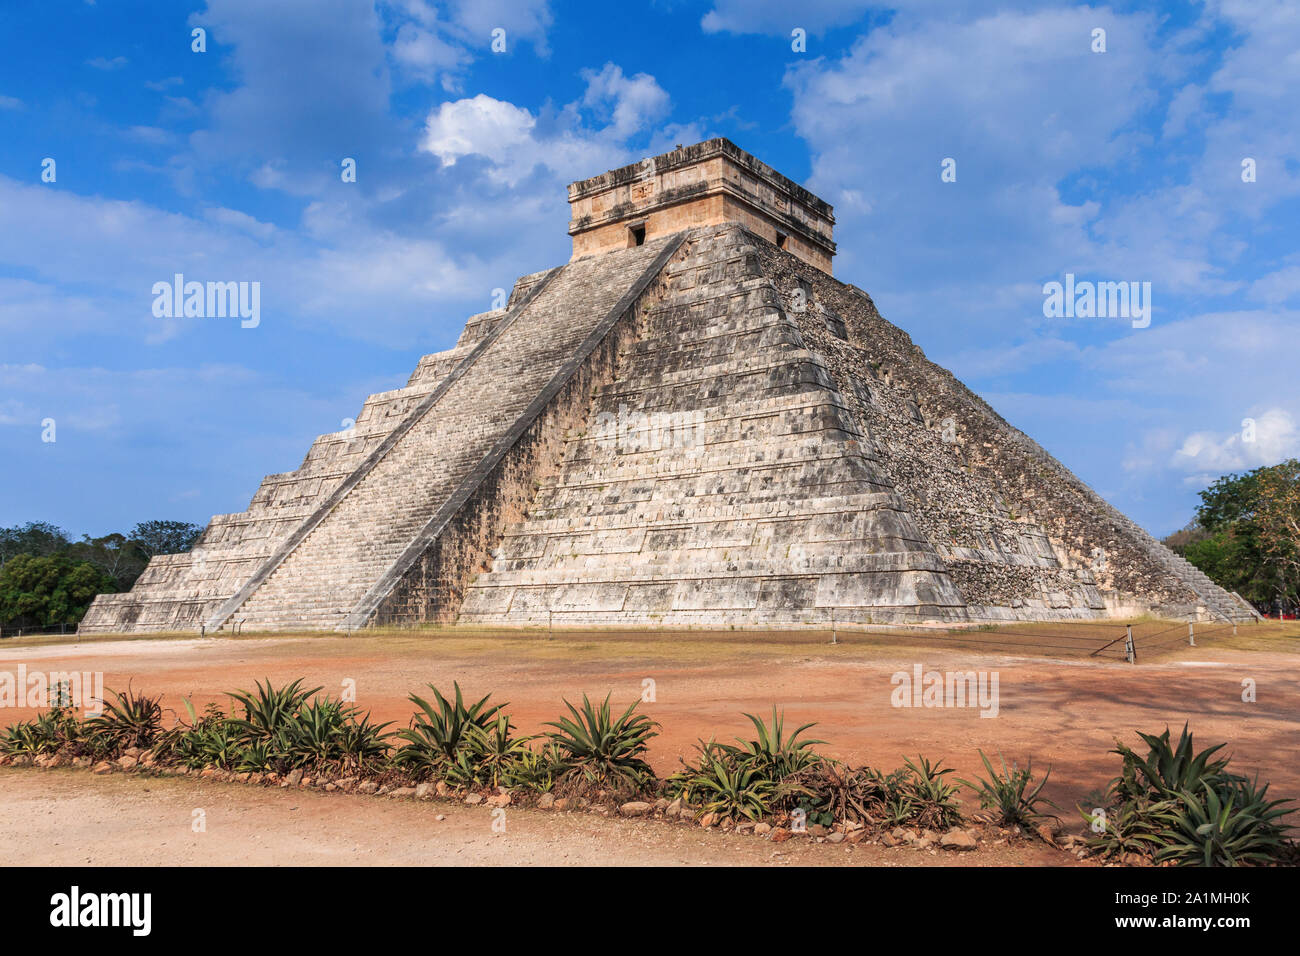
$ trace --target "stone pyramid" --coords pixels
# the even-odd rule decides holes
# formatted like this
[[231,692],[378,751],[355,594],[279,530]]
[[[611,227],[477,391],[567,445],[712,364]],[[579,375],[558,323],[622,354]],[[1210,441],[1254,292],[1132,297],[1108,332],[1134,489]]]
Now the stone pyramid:
[[298,470],[266,477],[246,512],[215,516],[191,553],[155,557],[130,593],[100,595],[82,622],[81,631],[359,628],[379,624],[559,625],[677,627],[778,627],[858,623],[1105,618],[1140,613],[1245,618],[1246,607],[1134,525],[881,317],[867,293],[831,277],[833,213],[829,205],[726,140],[716,138],[569,185],[573,258],[563,266],[519,278],[505,308],[471,317],[454,349],[422,357],[405,387],[368,397],[353,430],[318,437]]

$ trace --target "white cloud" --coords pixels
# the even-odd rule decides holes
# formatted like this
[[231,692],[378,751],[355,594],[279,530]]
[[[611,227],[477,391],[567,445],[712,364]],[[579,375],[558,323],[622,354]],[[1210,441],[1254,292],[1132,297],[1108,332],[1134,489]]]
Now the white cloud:
[[410,74],[418,78],[430,81],[442,74],[456,71],[469,63],[473,59],[464,48],[442,39],[437,32],[407,23],[399,28],[392,49],[394,60]]
[[386,20],[396,31],[391,50],[392,58],[400,73],[407,78],[427,83],[439,82],[445,90],[454,91],[460,89],[462,73],[479,56],[498,55],[489,52],[493,30],[505,30],[506,55],[516,52],[518,44],[527,42],[540,57],[549,55],[547,32],[553,20],[547,0],[477,0],[451,3],[444,12],[425,0],[384,0],[383,6]]
[[175,136],[170,132],[159,127],[138,125],[128,128],[128,134],[131,138],[150,145],[167,145],[175,141]]
[[530,111],[479,93],[472,98],[442,103],[427,119],[422,148],[439,157],[444,166],[454,165],[457,160],[468,155],[483,156],[499,166],[505,164],[517,147],[528,142],[536,121]]
[[1187,435],[1171,458],[1171,465],[1180,470],[1193,473],[1198,480],[1202,474],[1220,474],[1274,464],[1286,458],[1300,457],[1300,430],[1295,416],[1286,409],[1273,407],[1245,418],[1238,430],[1230,433],[1201,431]]
[[[438,157],[445,168],[474,155],[489,162],[488,176],[495,184],[516,187],[539,166],[563,180],[592,175],[626,163],[644,154],[628,145],[639,138],[649,143],[646,149],[671,148],[673,135],[682,143],[699,134],[695,126],[668,126],[656,131],[654,123],[669,112],[669,97],[652,76],[643,73],[628,77],[616,64],[608,63],[600,70],[583,70],[586,87],[582,98],[565,106],[563,110],[535,115],[523,107],[482,94],[441,104],[428,115],[420,148]],[[564,184],[551,181],[544,188],[558,190]]]
[[29,341],[33,338],[49,343],[71,334],[102,330],[112,326],[113,312],[99,296],[67,291],[52,283],[0,277],[0,332],[4,333],[10,349],[19,338]]
[[[885,313],[925,340],[931,333],[962,349],[1010,327],[1018,331],[1041,305],[1041,294],[1024,296],[1013,311],[987,305],[999,288],[1028,286],[1069,270],[1078,274],[1132,264],[1094,241],[1092,233],[1103,212],[1095,202],[1063,188],[1063,181],[1089,168],[1126,161],[1136,147],[1135,121],[1154,101],[1153,18],[1084,8],[998,10],[972,5],[959,16],[925,16],[925,8],[909,3],[889,21],[860,36],[842,56],[794,58],[785,80],[793,95],[792,122],[813,153],[809,188],[837,205],[837,273],[871,289]],[[897,298],[920,288],[945,301],[938,311],[899,311]],[[1091,29],[1106,27],[1112,50],[1101,57],[1089,51]],[[955,159],[957,182],[940,181],[941,162]],[[963,319],[954,339],[949,320],[959,303]]]
[[173,86],[183,85],[184,81],[182,76],[172,76],[156,81],[146,81],[144,85],[146,88],[156,92],[165,92]]
[[870,9],[882,7],[878,0],[805,0],[794,6],[786,0],[715,0],[714,6],[702,17],[701,26],[705,33],[726,32],[741,34],[772,33],[787,35],[797,26],[818,34],[826,28],[854,22]]
[[277,233],[274,224],[259,221],[254,217],[240,211],[222,207],[208,207],[203,211],[203,215],[206,220],[213,223],[228,227],[263,241],[271,239]]
[[1252,282],[1249,289],[1249,296],[1254,300],[1277,306],[1300,295],[1300,262],[1283,267],[1266,274]]
[[201,323],[161,321],[152,315],[152,285],[180,272],[195,280],[261,281],[263,322],[328,326],[346,337],[408,345],[414,335],[427,332],[429,311],[469,297],[486,299],[490,289],[531,270],[511,264],[516,251],[499,245],[490,263],[457,248],[454,255],[439,239],[412,239],[375,226],[343,205],[326,217],[316,206],[317,234],[309,237],[262,222],[238,210],[210,206],[201,219],[161,210],[144,203],[78,196],[0,177],[0,260],[34,279],[0,281],[0,328],[25,330],[25,345],[46,340],[60,329],[76,328],[156,343],[205,327]]
[[638,133],[650,123],[666,116],[670,104],[669,95],[656,81],[654,77],[642,72],[630,77],[625,76],[621,68],[613,63],[607,63],[600,71],[584,70],[581,74],[588,84],[582,100],[584,106],[595,109],[611,120],[609,134],[621,138]]
[[87,65],[98,70],[105,71],[114,71],[120,69],[128,64],[129,60],[123,56],[117,56],[112,58],[98,57],[86,61]]
[[[206,11],[190,15],[191,25],[203,27],[233,46],[228,65],[240,83],[230,91],[210,92],[205,100],[208,124],[190,135],[190,161],[226,174],[233,169],[243,171],[255,183],[301,195],[315,195],[337,181],[337,158],[355,155],[361,144],[374,154],[400,148],[401,128],[391,120],[389,106],[391,86],[380,20],[373,4],[342,0],[279,0],[271,5],[260,0],[209,0]],[[253,172],[271,169],[280,174],[272,177]],[[335,158],[331,169],[324,157]]]
[[521,40],[529,43],[540,56],[549,55],[547,32],[553,20],[548,0],[451,0],[450,7],[452,19],[468,42],[486,51],[489,47],[492,30],[499,28],[506,30],[507,53]]

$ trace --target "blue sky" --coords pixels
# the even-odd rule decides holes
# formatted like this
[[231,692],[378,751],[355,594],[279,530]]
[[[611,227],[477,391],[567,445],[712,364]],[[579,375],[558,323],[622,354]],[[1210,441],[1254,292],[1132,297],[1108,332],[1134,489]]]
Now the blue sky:
[[[368,393],[402,386],[420,355],[452,345],[468,315],[490,307],[494,288],[568,259],[566,183],[707,136],[726,135],[836,206],[837,276],[870,291],[885,317],[1153,534],[1167,534],[1190,518],[1198,490],[1216,476],[1300,454],[1300,11],[1295,2],[1114,4],[726,0],[637,4],[416,0],[7,1],[0,6],[0,525],[42,519],[95,535],[157,517],[196,521],[245,508],[264,473],[295,469],[316,434],[342,429]],[[155,318],[152,287],[179,272],[191,279],[260,282],[261,324],[244,329],[237,318]],[[1043,285],[1070,273],[1082,280],[1151,282],[1150,327],[1121,318],[1045,318]],[[339,176],[344,157],[357,160],[356,183]],[[956,182],[941,181],[943,159],[956,160]],[[206,30],[206,52],[191,50],[193,29]],[[806,52],[792,50],[793,29],[807,32]],[[1242,182],[1242,160],[1254,159],[1255,182]],[[44,159],[55,160],[55,182],[41,181]],[[496,28],[505,30],[505,52],[490,49]],[[1093,52],[1095,29],[1105,30],[1105,52]]]

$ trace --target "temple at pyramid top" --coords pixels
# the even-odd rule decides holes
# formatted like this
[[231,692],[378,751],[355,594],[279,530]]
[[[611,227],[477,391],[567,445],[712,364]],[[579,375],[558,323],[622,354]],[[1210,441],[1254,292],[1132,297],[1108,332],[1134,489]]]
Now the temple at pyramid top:
[[570,234],[573,239],[572,259],[632,247],[692,228],[737,221],[757,235],[828,274],[835,251],[832,206],[724,138],[715,138],[653,157],[568,185],[568,199],[571,206]]

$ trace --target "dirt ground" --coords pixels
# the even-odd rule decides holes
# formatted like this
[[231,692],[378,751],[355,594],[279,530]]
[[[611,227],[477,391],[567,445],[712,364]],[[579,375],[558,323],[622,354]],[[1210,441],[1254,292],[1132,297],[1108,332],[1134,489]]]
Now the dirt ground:
[[[777,845],[762,839],[660,821],[615,819],[584,812],[560,813],[507,808],[504,832],[493,832],[490,810],[441,800],[426,802],[218,783],[185,778],[150,778],[134,775],[93,776],[83,771],[0,768],[0,866],[188,865],[221,866],[340,865],[448,866],[459,865],[681,866],[865,865],[874,866],[1047,865],[1074,860],[1039,843],[984,849],[972,855],[866,845],[837,847],[795,838]],[[202,811],[203,832],[194,832],[195,811]]]
[[[102,670],[106,686],[164,693],[164,706],[183,713],[179,698],[229,705],[223,693],[269,677],[276,685],[300,677],[336,696],[353,680],[359,705],[402,727],[414,709],[405,696],[433,683],[446,692],[457,679],[467,695],[505,701],[521,732],[536,733],[562,712],[561,698],[605,697],[626,707],[652,680],[654,700],[641,707],[662,725],[649,759],[661,776],[672,772],[700,738],[729,739],[750,729],[742,713],[768,714],[774,704],[785,709],[787,724],[817,722],[812,735],[826,742],[818,749],[845,760],[892,770],[909,754],[940,759],[966,777],[984,773],[976,749],[1052,771],[1047,791],[1073,829],[1074,809],[1113,776],[1118,759],[1107,753],[1117,739],[1138,744],[1134,731],[1157,732],[1189,722],[1200,746],[1226,740],[1236,770],[1271,780],[1275,796],[1300,798],[1300,769],[1295,758],[1300,722],[1300,627],[1264,623],[1190,647],[1174,646],[1135,665],[1113,659],[997,653],[978,647],[978,634],[965,646],[863,634],[841,634],[836,646],[815,635],[739,636],[544,634],[385,633],[347,636],[95,639],[65,643],[5,641],[0,647],[0,671]],[[70,834],[39,860],[81,862],[77,854],[100,853],[72,836],[83,825],[131,848],[137,862],[510,862],[547,861],[561,845],[567,861],[592,863],[787,862],[817,850],[817,863],[847,858],[842,849],[777,847],[746,837],[708,834],[650,823],[520,811],[508,844],[486,831],[485,812],[441,803],[404,807],[359,797],[257,790],[205,782],[94,778],[83,772],[18,770],[0,770],[0,839],[0,845],[34,863],[54,833]],[[979,708],[905,708],[891,705],[895,673],[912,673],[916,664],[926,671],[975,671],[999,678],[997,716],[981,717]],[[210,805],[208,837],[217,818],[227,821],[237,842],[190,840],[188,808],[199,805],[194,787]],[[931,863],[879,847],[857,847],[852,862]],[[168,806],[184,810],[183,829],[172,836],[160,817]],[[35,710],[4,708],[0,723],[29,718]],[[610,859],[609,828],[619,828],[618,859]],[[1242,702],[1245,679],[1255,682],[1257,702]],[[437,811],[448,818],[417,839]]]

